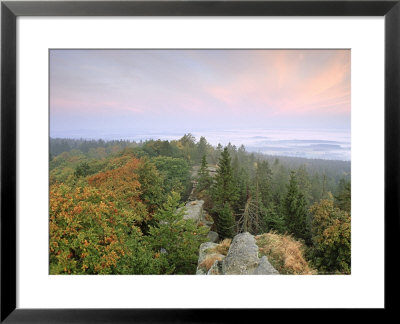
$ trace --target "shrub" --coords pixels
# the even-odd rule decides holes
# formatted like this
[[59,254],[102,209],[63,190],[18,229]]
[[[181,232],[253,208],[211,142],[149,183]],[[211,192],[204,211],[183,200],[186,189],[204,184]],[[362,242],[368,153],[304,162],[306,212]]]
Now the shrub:
[[338,273],[351,274],[351,218],[349,213],[334,206],[334,202],[332,198],[325,199],[313,205],[310,210],[313,216],[312,225],[312,239],[313,245],[310,253],[314,263],[320,272],[328,274],[336,274]]
[[84,274],[157,273],[156,264],[151,251],[142,242],[140,229],[135,226],[135,216],[119,209],[114,202],[116,193],[91,187],[75,188],[64,184],[60,185],[52,185],[50,189],[50,240],[49,244],[50,264],[50,274]]

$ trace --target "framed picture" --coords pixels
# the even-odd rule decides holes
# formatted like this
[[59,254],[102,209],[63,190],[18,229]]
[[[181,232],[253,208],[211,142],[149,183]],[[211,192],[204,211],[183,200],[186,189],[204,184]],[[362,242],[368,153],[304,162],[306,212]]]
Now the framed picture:
[[399,108],[400,1],[267,1],[233,1],[55,1],[37,2],[3,1],[1,8],[1,94],[1,321],[15,322],[224,322],[242,312],[263,312],[272,308],[394,308],[394,301],[389,297],[396,287],[393,258],[399,218]]

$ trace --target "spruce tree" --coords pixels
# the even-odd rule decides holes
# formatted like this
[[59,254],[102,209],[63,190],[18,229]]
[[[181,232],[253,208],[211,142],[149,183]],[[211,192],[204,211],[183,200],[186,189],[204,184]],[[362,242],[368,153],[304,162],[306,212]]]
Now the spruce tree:
[[237,199],[237,190],[234,183],[233,173],[231,163],[231,158],[229,153],[227,147],[225,147],[222,153],[218,163],[218,168],[217,173],[215,177],[215,183],[213,189],[213,199],[216,206],[223,207],[227,202],[230,207]]
[[272,190],[271,186],[272,182],[272,170],[270,169],[268,161],[259,161],[257,164],[256,175],[256,179],[255,180],[257,189],[258,188],[261,200],[264,206],[267,207],[271,204],[272,200]]
[[295,237],[303,239],[309,243],[310,241],[310,233],[308,223],[308,218],[307,203],[303,193],[299,189],[299,188],[295,173],[292,171],[290,175],[289,183],[286,196],[284,200],[283,210],[284,212],[286,226],[288,229]]
[[214,204],[213,212],[216,216],[217,233],[224,237],[229,237],[234,234],[233,228],[235,222],[233,212],[233,207],[237,199],[237,189],[234,182],[230,155],[227,147],[225,147],[219,160],[217,173],[215,177],[215,181],[212,190],[212,196]]
[[209,174],[208,170],[208,166],[207,162],[206,155],[203,155],[201,163],[201,166],[198,175],[198,183],[197,187],[198,191],[201,191],[209,188],[212,182],[212,180]]
[[218,210],[218,218],[216,224],[218,233],[221,239],[227,238],[231,238],[234,236],[235,232],[235,222],[232,209],[231,208],[228,203],[225,203],[223,207]]
[[335,197],[335,205],[341,209],[349,213],[351,212],[351,182],[344,179],[341,179],[339,183],[338,193]]
[[312,198],[311,184],[307,170],[306,165],[302,165],[297,169],[296,174],[297,180],[299,187],[299,188],[304,195],[307,203],[309,205],[311,204]]

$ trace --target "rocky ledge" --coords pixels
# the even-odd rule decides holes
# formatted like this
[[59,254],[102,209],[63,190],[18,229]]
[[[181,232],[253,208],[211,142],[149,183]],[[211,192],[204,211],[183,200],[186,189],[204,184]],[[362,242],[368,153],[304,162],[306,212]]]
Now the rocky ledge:
[[240,233],[233,238],[226,256],[218,252],[218,244],[210,242],[203,243],[200,247],[198,265],[196,274],[201,275],[276,275],[280,273],[273,267],[265,256],[261,258],[258,257],[258,248],[254,236],[247,232],[245,233]]

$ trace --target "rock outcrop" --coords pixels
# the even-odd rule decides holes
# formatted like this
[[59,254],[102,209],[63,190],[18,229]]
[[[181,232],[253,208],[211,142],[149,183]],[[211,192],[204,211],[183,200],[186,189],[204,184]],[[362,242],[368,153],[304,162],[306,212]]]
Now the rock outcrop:
[[213,251],[218,245],[218,244],[211,242],[206,242],[200,245],[199,254],[198,264],[196,274],[201,275],[205,275],[210,270],[206,270],[212,266],[215,261],[222,260],[225,256],[219,253]]
[[207,236],[210,242],[216,243],[218,241],[219,237],[218,233],[217,233],[213,231],[209,231],[208,235]]
[[222,269],[224,274],[232,274],[236,275],[247,274],[251,274],[257,268],[259,264],[258,251],[258,246],[256,245],[254,236],[249,233],[241,233],[234,237],[230,246],[229,251],[222,265]]
[[204,214],[203,208],[204,202],[203,200],[197,200],[193,201],[190,201],[186,203],[185,208],[185,213],[183,217],[186,220],[191,219],[198,223],[203,220],[204,216],[203,214]]
[[[215,252],[217,244],[211,242],[203,243],[200,248],[198,267],[197,274],[220,275],[268,275],[279,274],[277,270],[271,265],[266,256],[259,258],[258,255],[258,248],[254,236],[249,233],[240,233],[234,237],[229,248],[227,255],[225,256]],[[212,260],[213,264],[209,264]]]
[[[214,223],[211,218],[205,212],[203,208],[204,202],[203,200],[193,200],[195,201],[190,201],[186,203],[185,208],[185,212],[182,218],[186,220],[192,219],[195,223],[208,227],[209,230]],[[218,234],[213,231],[209,231],[208,236],[209,241],[213,242],[217,242],[219,238]]]
[[255,270],[253,274],[279,274],[277,270],[271,265],[266,256],[263,256],[260,260],[258,267]]

